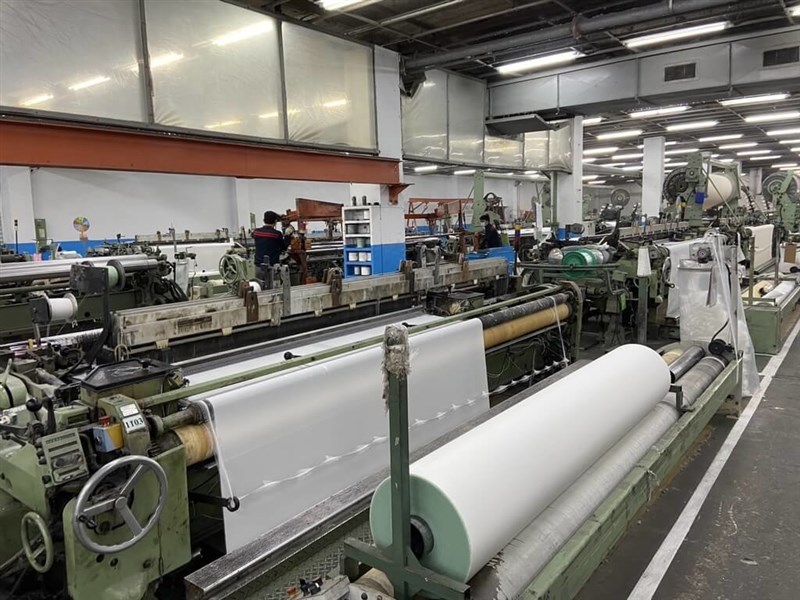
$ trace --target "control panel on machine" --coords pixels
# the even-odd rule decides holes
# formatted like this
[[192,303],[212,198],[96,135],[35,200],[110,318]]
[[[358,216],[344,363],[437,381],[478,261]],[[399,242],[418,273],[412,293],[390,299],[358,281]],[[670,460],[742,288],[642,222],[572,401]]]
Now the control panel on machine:
[[41,447],[46,466],[53,484],[58,485],[88,475],[88,469],[77,429],[71,429],[46,436],[41,438]]

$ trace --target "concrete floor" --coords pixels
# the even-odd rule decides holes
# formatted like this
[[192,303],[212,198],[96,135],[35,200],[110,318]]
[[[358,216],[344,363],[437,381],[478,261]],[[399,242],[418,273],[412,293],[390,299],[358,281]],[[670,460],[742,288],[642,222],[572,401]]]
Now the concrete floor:
[[[705,502],[697,518],[653,597],[659,600],[793,600],[800,598],[800,337],[797,337]],[[733,418],[714,417],[705,437],[686,460],[684,467],[665,488],[661,495],[631,528],[629,532],[587,583],[578,600],[623,599],[628,596],[700,481],[734,423]],[[759,368],[763,369],[768,357],[758,357]]]

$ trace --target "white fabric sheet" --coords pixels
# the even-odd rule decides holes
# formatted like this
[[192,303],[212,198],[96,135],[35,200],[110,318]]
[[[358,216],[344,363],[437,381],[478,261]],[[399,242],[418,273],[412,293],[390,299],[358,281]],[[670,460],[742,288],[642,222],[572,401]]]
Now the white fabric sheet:
[[667,296],[667,310],[666,317],[676,319],[680,317],[680,289],[677,275],[680,262],[689,258],[691,245],[704,239],[702,238],[692,238],[694,239],[678,242],[666,242],[660,245],[668,250],[669,254],[669,266],[665,265],[665,280],[673,286],[669,290]]
[[[774,225],[762,225],[748,228],[755,241],[755,253],[754,266],[756,270],[759,270],[767,264],[773,258],[772,249],[772,245]],[[751,248],[749,242],[745,249],[745,255],[749,260],[751,257]]]
[[[387,439],[388,419],[383,398],[382,346],[352,353],[206,397],[213,411],[223,495],[235,495],[242,501],[239,511],[224,513],[226,545],[228,551],[239,548],[328,497],[389,465]],[[412,449],[418,448],[489,409],[481,322],[472,319],[410,337],[409,416]]]

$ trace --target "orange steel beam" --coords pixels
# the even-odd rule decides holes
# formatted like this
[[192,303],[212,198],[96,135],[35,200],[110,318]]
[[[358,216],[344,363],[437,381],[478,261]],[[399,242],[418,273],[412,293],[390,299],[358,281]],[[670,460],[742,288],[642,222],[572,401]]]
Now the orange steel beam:
[[349,156],[338,153],[268,146],[245,142],[185,136],[173,134],[91,127],[82,125],[2,119],[0,123],[0,164],[24,166],[99,169],[276,179],[363,183],[395,185],[400,183],[400,161],[366,156]]

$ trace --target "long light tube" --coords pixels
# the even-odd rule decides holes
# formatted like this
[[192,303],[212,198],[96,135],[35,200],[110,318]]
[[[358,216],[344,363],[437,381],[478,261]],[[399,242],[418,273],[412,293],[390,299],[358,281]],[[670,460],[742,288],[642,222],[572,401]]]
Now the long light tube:
[[642,131],[640,128],[635,130],[625,130],[606,133],[600,134],[596,136],[598,140],[617,139],[622,139],[641,136]]
[[789,95],[788,93],[776,93],[774,94],[767,94],[727,99],[718,101],[718,103],[724,106],[734,106],[781,101],[787,99]]
[[549,66],[570,62],[585,55],[583,53],[573,50],[564,52],[536,57],[502,65],[495,67],[498,72],[503,74],[534,70]]
[[659,33],[640,36],[623,41],[622,43],[629,48],[660,44],[669,41],[702,35],[712,34],[726,29],[730,24],[726,21],[703,24],[702,25],[667,31]]
[[746,116],[744,120],[748,123],[755,123],[775,121],[780,121],[795,120],[800,118],[800,111],[786,111],[782,112],[776,112],[759,114]]
[[669,125],[666,127],[667,131],[684,131],[698,129],[710,128],[716,126],[719,122],[716,120],[705,120],[703,121],[698,121]]
[[638,111],[629,113],[629,117],[634,118],[644,118],[658,116],[668,115],[683,112],[689,109],[689,105],[683,105],[681,106],[676,106],[654,109]]

